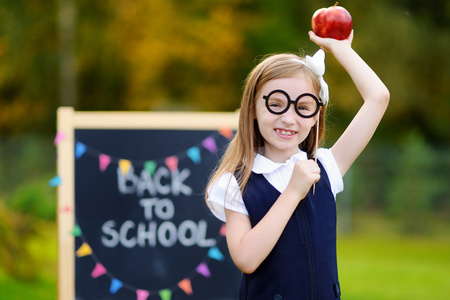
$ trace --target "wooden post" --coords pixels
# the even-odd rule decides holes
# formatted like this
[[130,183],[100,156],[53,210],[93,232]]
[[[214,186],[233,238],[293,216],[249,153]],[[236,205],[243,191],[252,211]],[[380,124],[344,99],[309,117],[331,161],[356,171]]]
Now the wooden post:
[[57,131],[65,136],[58,144],[57,151],[58,162],[57,167],[57,173],[60,177],[62,181],[57,190],[57,195],[58,203],[57,207],[58,239],[58,257],[59,261],[58,270],[58,287],[57,291],[58,295],[57,299],[63,300],[74,299],[75,291],[74,273],[75,271],[75,258],[74,251],[75,243],[73,235],[70,234],[74,227],[74,131],[73,123],[74,109],[70,107],[60,107],[57,112]]

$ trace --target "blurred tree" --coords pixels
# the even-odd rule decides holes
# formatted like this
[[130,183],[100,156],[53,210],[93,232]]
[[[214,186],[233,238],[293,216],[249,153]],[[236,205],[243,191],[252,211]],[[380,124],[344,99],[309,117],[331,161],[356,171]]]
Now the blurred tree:
[[55,12],[54,3],[48,1],[38,0],[32,2],[21,0],[1,0],[0,5],[0,60],[0,133],[17,133],[32,129],[37,130],[48,130],[54,128],[54,113],[57,106],[57,87],[58,80],[56,51],[57,43],[54,20]]
[[[76,64],[79,101],[78,110],[235,110],[239,105],[243,80],[258,59],[268,53],[304,50],[310,55],[318,48],[308,40],[311,16],[316,9],[333,5],[330,1],[226,0],[215,1],[195,0],[138,1],[134,0],[73,0],[76,8]],[[436,143],[450,143],[450,137],[448,113],[450,109],[450,92],[446,86],[450,78],[450,58],[447,54],[450,50],[450,5],[444,0],[430,2],[407,0],[366,2],[348,0],[341,3],[353,15],[355,31],[354,47],[385,81],[391,92],[391,104],[376,137],[396,141],[412,128],[416,128],[430,141]],[[0,0],[0,59],[0,134],[38,130],[54,131],[55,110],[58,105],[58,62],[57,8],[55,3],[46,1]],[[330,84],[332,114],[340,117],[331,120],[332,132],[341,133],[362,101],[349,78],[333,58],[328,57],[326,79]],[[337,138],[332,133],[331,140]]]
[[444,163],[441,157],[436,156],[432,148],[426,144],[422,136],[413,131],[406,136],[399,160],[395,162],[396,173],[391,179],[388,188],[386,208],[388,213],[392,216],[400,217],[402,222],[402,229],[406,233],[427,233],[427,224],[432,212],[440,208],[442,204],[439,200],[442,195],[442,191],[445,191],[448,184],[448,180],[442,172],[437,172],[439,165]]
[[36,259],[25,246],[26,242],[36,233],[36,218],[33,216],[9,210],[4,203],[3,199],[0,199],[0,231],[2,238],[0,241],[0,265],[3,271],[12,276],[24,280],[32,280],[36,279],[37,271],[37,261]]
[[245,30],[253,18],[248,15],[244,1],[179,1],[169,0],[162,2],[114,1],[110,34],[114,34],[115,45],[121,54],[128,68],[128,93],[122,107],[126,109],[162,109],[231,110],[236,108],[238,103],[240,82],[243,78],[237,78],[235,74],[240,72],[242,62],[247,53],[245,46]]

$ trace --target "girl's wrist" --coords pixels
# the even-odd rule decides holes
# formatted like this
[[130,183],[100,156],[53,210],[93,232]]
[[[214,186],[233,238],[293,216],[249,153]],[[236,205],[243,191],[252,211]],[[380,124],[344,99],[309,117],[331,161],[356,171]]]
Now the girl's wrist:
[[336,57],[340,55],[340,54],[347,53],[350,51],[354,51],[353,50],[350,44],[343,42],[334,42],[330,47],[330,52]]
[[282,194],[290,201],[291,201],[297,205],[306,195],[307,191],[305,193],[297,188],[292,188],[289,184],[288,186]]

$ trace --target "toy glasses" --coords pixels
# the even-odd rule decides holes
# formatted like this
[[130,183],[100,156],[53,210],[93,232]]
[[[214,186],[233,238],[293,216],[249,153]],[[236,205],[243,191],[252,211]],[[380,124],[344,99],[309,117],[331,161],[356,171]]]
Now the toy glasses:
[[270,113],[279,115],[284,113],[288,111],[291,104],[294,104],[294,109],[298,115],[304,118],[310,118],[314,116],[319,112],[320,106],[324,105],[322,101],[320,100],[314,95],[310,93],[304,93],[298,96],[295,100],[291,100],[287,92],[279,89],[270,92],[269,94],[262,97],[265,101],[266,107]]

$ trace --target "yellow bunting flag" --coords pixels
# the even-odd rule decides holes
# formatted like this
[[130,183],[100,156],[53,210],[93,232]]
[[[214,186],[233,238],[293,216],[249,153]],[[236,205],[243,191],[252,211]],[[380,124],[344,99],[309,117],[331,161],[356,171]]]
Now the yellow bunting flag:
[[128,174],[129,170],[132,165],[131,161],[124,159],[120,159],[118,163],[121,170],[123,174]]
[[86,243],[83,243],[80,247],[76,252],[76,255],[79,257],[87,256],[92,254],[92,250],[90,246]]
[[179,282],[178,285],[186,294],[191,295],[193,294],[193,292],[190,279],[186,278]]

